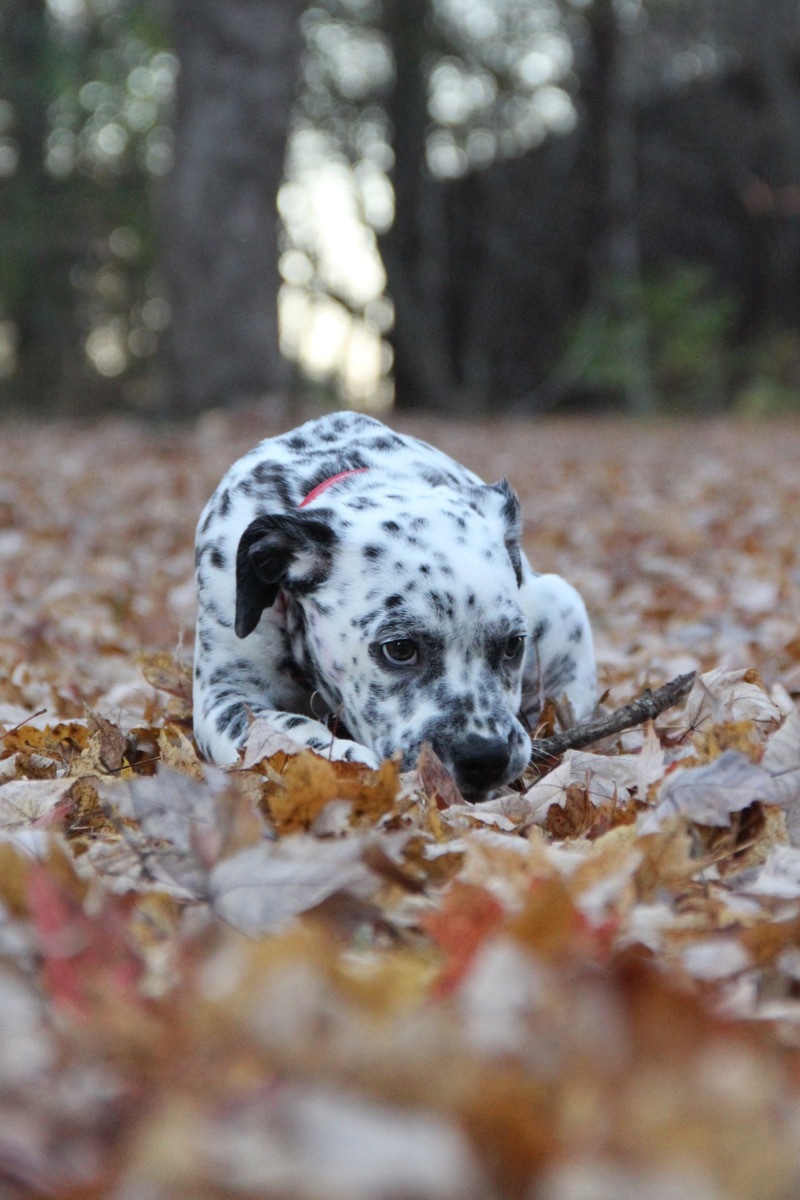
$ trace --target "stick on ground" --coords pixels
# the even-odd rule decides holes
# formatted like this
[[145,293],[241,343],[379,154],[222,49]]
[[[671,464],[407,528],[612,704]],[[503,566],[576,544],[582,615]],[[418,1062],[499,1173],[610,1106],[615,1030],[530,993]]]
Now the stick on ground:
[[569,749],[579,749],[639,725],[659,715],[664,711],[680,702],[688,693],[696,676],[696,671],[678,676],[654,691],[646,690],[640,698],[603,717],[586,722],[549,737],[532,740],[532,762],[555,758]]

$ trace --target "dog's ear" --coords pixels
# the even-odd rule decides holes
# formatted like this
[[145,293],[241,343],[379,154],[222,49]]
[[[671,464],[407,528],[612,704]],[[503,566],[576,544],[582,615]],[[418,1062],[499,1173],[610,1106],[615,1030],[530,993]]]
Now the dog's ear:
[[321,520],[306,514],[268,514],[255,519],[242,534],[237,551],[235,632],[240,639],[248,636],[256,627],[264,609],[273,605],[281,588],[291,593],[309,592],[323,582],[330,569],[332,548],[336,540],[333,530]]
[[519,499],[507,480],[503,479],[486,487],[486,491],[493,494],[494,503],[499,505],[499,516],[503,526],[504,542],[516,576],[518,585],[522,585],[521,546],[521,509]]

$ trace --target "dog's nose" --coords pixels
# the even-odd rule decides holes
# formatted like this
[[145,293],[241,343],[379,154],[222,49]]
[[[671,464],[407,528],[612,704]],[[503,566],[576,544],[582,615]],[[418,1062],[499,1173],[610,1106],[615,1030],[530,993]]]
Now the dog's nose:
[[476,734],[472,734],[454,744],[452,759],[456,782],[460,790],[468,797],[474,798],[475,794],[481,794],[505,781],[505,774],[511,758],[511,748],[508,740],[497,737],[482,737]]

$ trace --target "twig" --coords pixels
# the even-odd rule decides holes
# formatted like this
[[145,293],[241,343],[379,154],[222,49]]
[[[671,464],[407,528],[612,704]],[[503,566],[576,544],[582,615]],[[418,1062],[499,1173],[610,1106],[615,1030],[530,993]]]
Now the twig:
[[579,749],[605,738],[637,726],[649,719],[653,719],[664,711],[680,702],[688,694],[697,672],[691,672],[675,678],[654,691],[646,690],[640,698],[603,717],[583,723],[561,733],[546,738],[532,739],[532,761],[555,758],[568,749]]
[[15,725],[3,731],[0,735],[0,740],[19,730],[31,721],[47,712],[47,708],[43,708],[25,717]]

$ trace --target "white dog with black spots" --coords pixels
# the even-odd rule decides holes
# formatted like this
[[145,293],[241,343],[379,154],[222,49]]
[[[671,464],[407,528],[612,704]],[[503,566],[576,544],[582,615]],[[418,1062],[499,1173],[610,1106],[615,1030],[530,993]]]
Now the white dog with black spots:
[[299,743],[335,760],[354,760],[373,765],[401,750],[405,767],[413,766],[423,743],[430,743],[466,797],[477,800],[519,776],[530,758],[530,734],[546,698],[569,700],[576,719],[586,718],[596,705],[595,665],[589,621],[580,594],[557,574],[535,574],[520,547],[520,505],[507,481],[486,485],[473,473],[425,442],[395,433],[371,417],[347,412],[323,416],[281,436],[264,440],[230,468],[205,507],[196,532],[196,574],[199,605],[194,670],[194,729],[201,752],[219,764],[235,763],[253,718],[264,717]]

